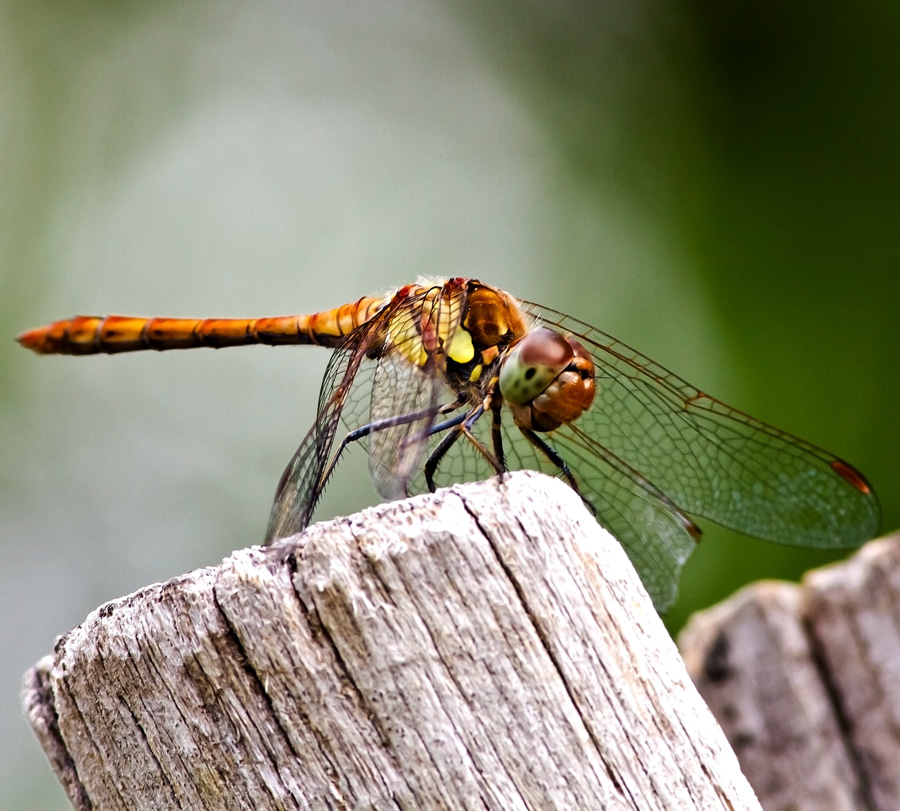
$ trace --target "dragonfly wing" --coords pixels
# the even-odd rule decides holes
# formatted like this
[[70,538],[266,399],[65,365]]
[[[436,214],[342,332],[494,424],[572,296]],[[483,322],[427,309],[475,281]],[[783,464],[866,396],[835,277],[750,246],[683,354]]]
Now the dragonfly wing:
[[392,353],[378,365],[373,382],[371,404],[371,424],[375,425],[399,415],[404,415],[409,419],[386,428],[372,432],[367,440],[369,469],[377,490],[382,497],[389,499],[400,498],[407,494],[410,477],[419,466],[426,444],[423,439],[434,422],[439,405],[440,382],[433,376],[429,376],[398,353]]
[[348,337],[343,346],[335,350],[328,364],[320,392],[318,412],[315,423],[304,438],[283,473],[277,488],[274,502],[271,511],[265,540],[266,544],[302,531],[309,524],[312,512],[325,486],[330,456],[344,407],[348,400],[347,394],[355,383],[360,366],[365,362],[366,337],[369,333],[369,325],[364,325]]
[[375,372],[371,393],[370,424],[374,426],[393,420],[389,427],[372,431],[368,439],[369,469],[379,494],[386,498],[398,498],[409,494],[411,480],[420,469],[423,456],[429,443],[429,433],[441,406],[455,400],[455,396],[446,382],[447,355],[459,329],[462,306],[461,292],[456,286],[426,288],[399,307],[390,319],[384,353]]
[[579,429],[594,441],[594,450],[612,455],[640,473],[684,512],[702,516],[755,537],[792,545],[831,548],[854,546],[876,534],[881,516],[875,493],[850,465],[821,449],[751,417],[699,391],[652,360],[597,329],[561,313],[530,304],[526,307],[552,327],[575,336],[591,353],[596,365],[597,395],[591,408],[576,422]]
[[596,513],[598,521],[621,542],[659,612],[664,613],[675,601],[682,568],[693,551],[699,538],[699,529],[664,494],[625,463],[594,442],[574,425],[562,426],[550,439],[551,444],[566,462],[575,478],[579,491]]
[[340,423],[368,449],[370,471],[380,495],[389,499],[407,494],[409,479],[417,469],[427,444],[429,431],[441,404],[454,399],[445,381],[446,347],[450,346],[459,326],[461,307],[460,288],[455,286],[413,287],[402,290],[380,313],[347,335],[330,360],[321,388],[316,421],[289,463],[278,486],[266,536],[266,542],[304,530],[345,445],[333,450]]
[[[639,574],[658,611],[665,612],[675,600],[681,569],[696,545],[693,525],[666,497],[624,464],[569,426],[565,426],[548,436],[542,437],[567,463],[581,493],[601,524],[619,539]],[[475,481],[494,475],[494,468],[466,437],[460,436],[443,458],[434,479],[437,487],[461,481]],[[526,439],[513,423],[509,409],[502,410],[501,432],[506,465],[509,470],[530,469],[565,478],[547,455]],[[472,433],[487,448],[491,448],[491,416],[488,412],[472,426]],[[420,475],[414,481],[411,489],[420,492],[426,490],[424,477]],[[434,449],[441,436],[431,438],[429,448]]]

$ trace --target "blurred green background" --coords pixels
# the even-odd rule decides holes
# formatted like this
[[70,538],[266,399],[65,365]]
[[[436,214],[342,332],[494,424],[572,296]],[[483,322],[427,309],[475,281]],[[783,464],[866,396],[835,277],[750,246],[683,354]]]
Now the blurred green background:
[[[778,3],[632,0],[626,3],[308,2],[0,2],[0,451],[0,595],[4,614],[0,629],[0,808],[68,808],[18,707],[19,676],[99,603],[196,567],[215,564],[231,550],[260,541],[277,477],[311,422],[326,351],[260,348],[105,358],[37,358],[12,343],[18,331],[73,314],[268,315],[325,308],[428,275],[471,275],[597,324],[723,400],[844,456],[863,470],[880,492],[886,531],[900,525],[897,411],[900,392],[900,4],[885,2]],[[705,539],[685,571],[681,599],[667,620],[674,631],[692,611],[759,577],[794,578],[827,558],[758,542],[704,524]],[[374,493],[345,503],[332,489],[319,518],[371,504]]]

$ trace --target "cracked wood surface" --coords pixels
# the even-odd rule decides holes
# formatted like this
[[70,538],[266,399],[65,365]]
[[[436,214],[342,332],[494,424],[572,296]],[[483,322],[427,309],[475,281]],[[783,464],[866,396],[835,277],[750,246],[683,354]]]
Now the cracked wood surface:
[[800,586],[773,582],[754,584],[711,610],[695,615],[678,640],[690,673],[724,729],[763,807],[768,811],[782,809],[794,811],[893,811],[900,808],[900,535],[868,543],[847,562],[808,572]]
[[576,494],[557,480],[525,473],[373,508],[350,518],[319,524],[281,547],[237,551],[219,567],[200,570],[104,605],[60,641],[54,653],[26,675],[24,703],[30,721],[73,805],[80,809],[246,808],[367,809],[759,809],[722,733],[691,683],[678,654],[620,546],[588,515]]

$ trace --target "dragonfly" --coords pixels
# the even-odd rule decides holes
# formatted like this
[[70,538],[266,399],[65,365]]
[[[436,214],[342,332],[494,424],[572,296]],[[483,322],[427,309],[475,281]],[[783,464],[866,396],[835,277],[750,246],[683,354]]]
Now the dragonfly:
[[78,355],[245,345],[317,345],[333,349],[320,391],[316,420],[287,466],[277,486],[266,534],[267,544],[304,530],[345,449],[358,443],[366,448],[370,472],[380,497],[391,499],[530,467],[560,477],[577,492],[594,515],[623,544],[657,609],[663,613],[676,599],[680,571],[702,534],[691,516],[708,519],[753,537],[788,545],[828,549],[853,547],[875,535],[881,518],[877,497],[862,473],[838,457],[714,399],[624,343],[572,316],[526,301],[475,279],[457,277],[436,281],[421,280],[382,296],[371,296],[319,313],[250,319],[205,319],[78,316],[23,333],[18,343],[38,353]]

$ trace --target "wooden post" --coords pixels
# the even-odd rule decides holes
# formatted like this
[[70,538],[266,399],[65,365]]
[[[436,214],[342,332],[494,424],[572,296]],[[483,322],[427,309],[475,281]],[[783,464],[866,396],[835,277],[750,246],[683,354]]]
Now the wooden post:
[[314,526],[284,546],[238,551],[216,568],[200,570],[102,606],[60,641],[55,652],[27,674],[24,701],[29,718],[72,802],[79,809],[247,808],[260,809],[759,809],[722,732],[692,686],[678,654],[620,546],[600,528],[568,486],[536,474],[516,474],[364,511],[356,516]]
[[899,535],[867,544],[847,562],[807,573],[801,586],[774,582],[754,584],[715,608],[694,616],[678,640],[693,679],[723,726],[765,810],[893,811],[900,808],[900,539]]

